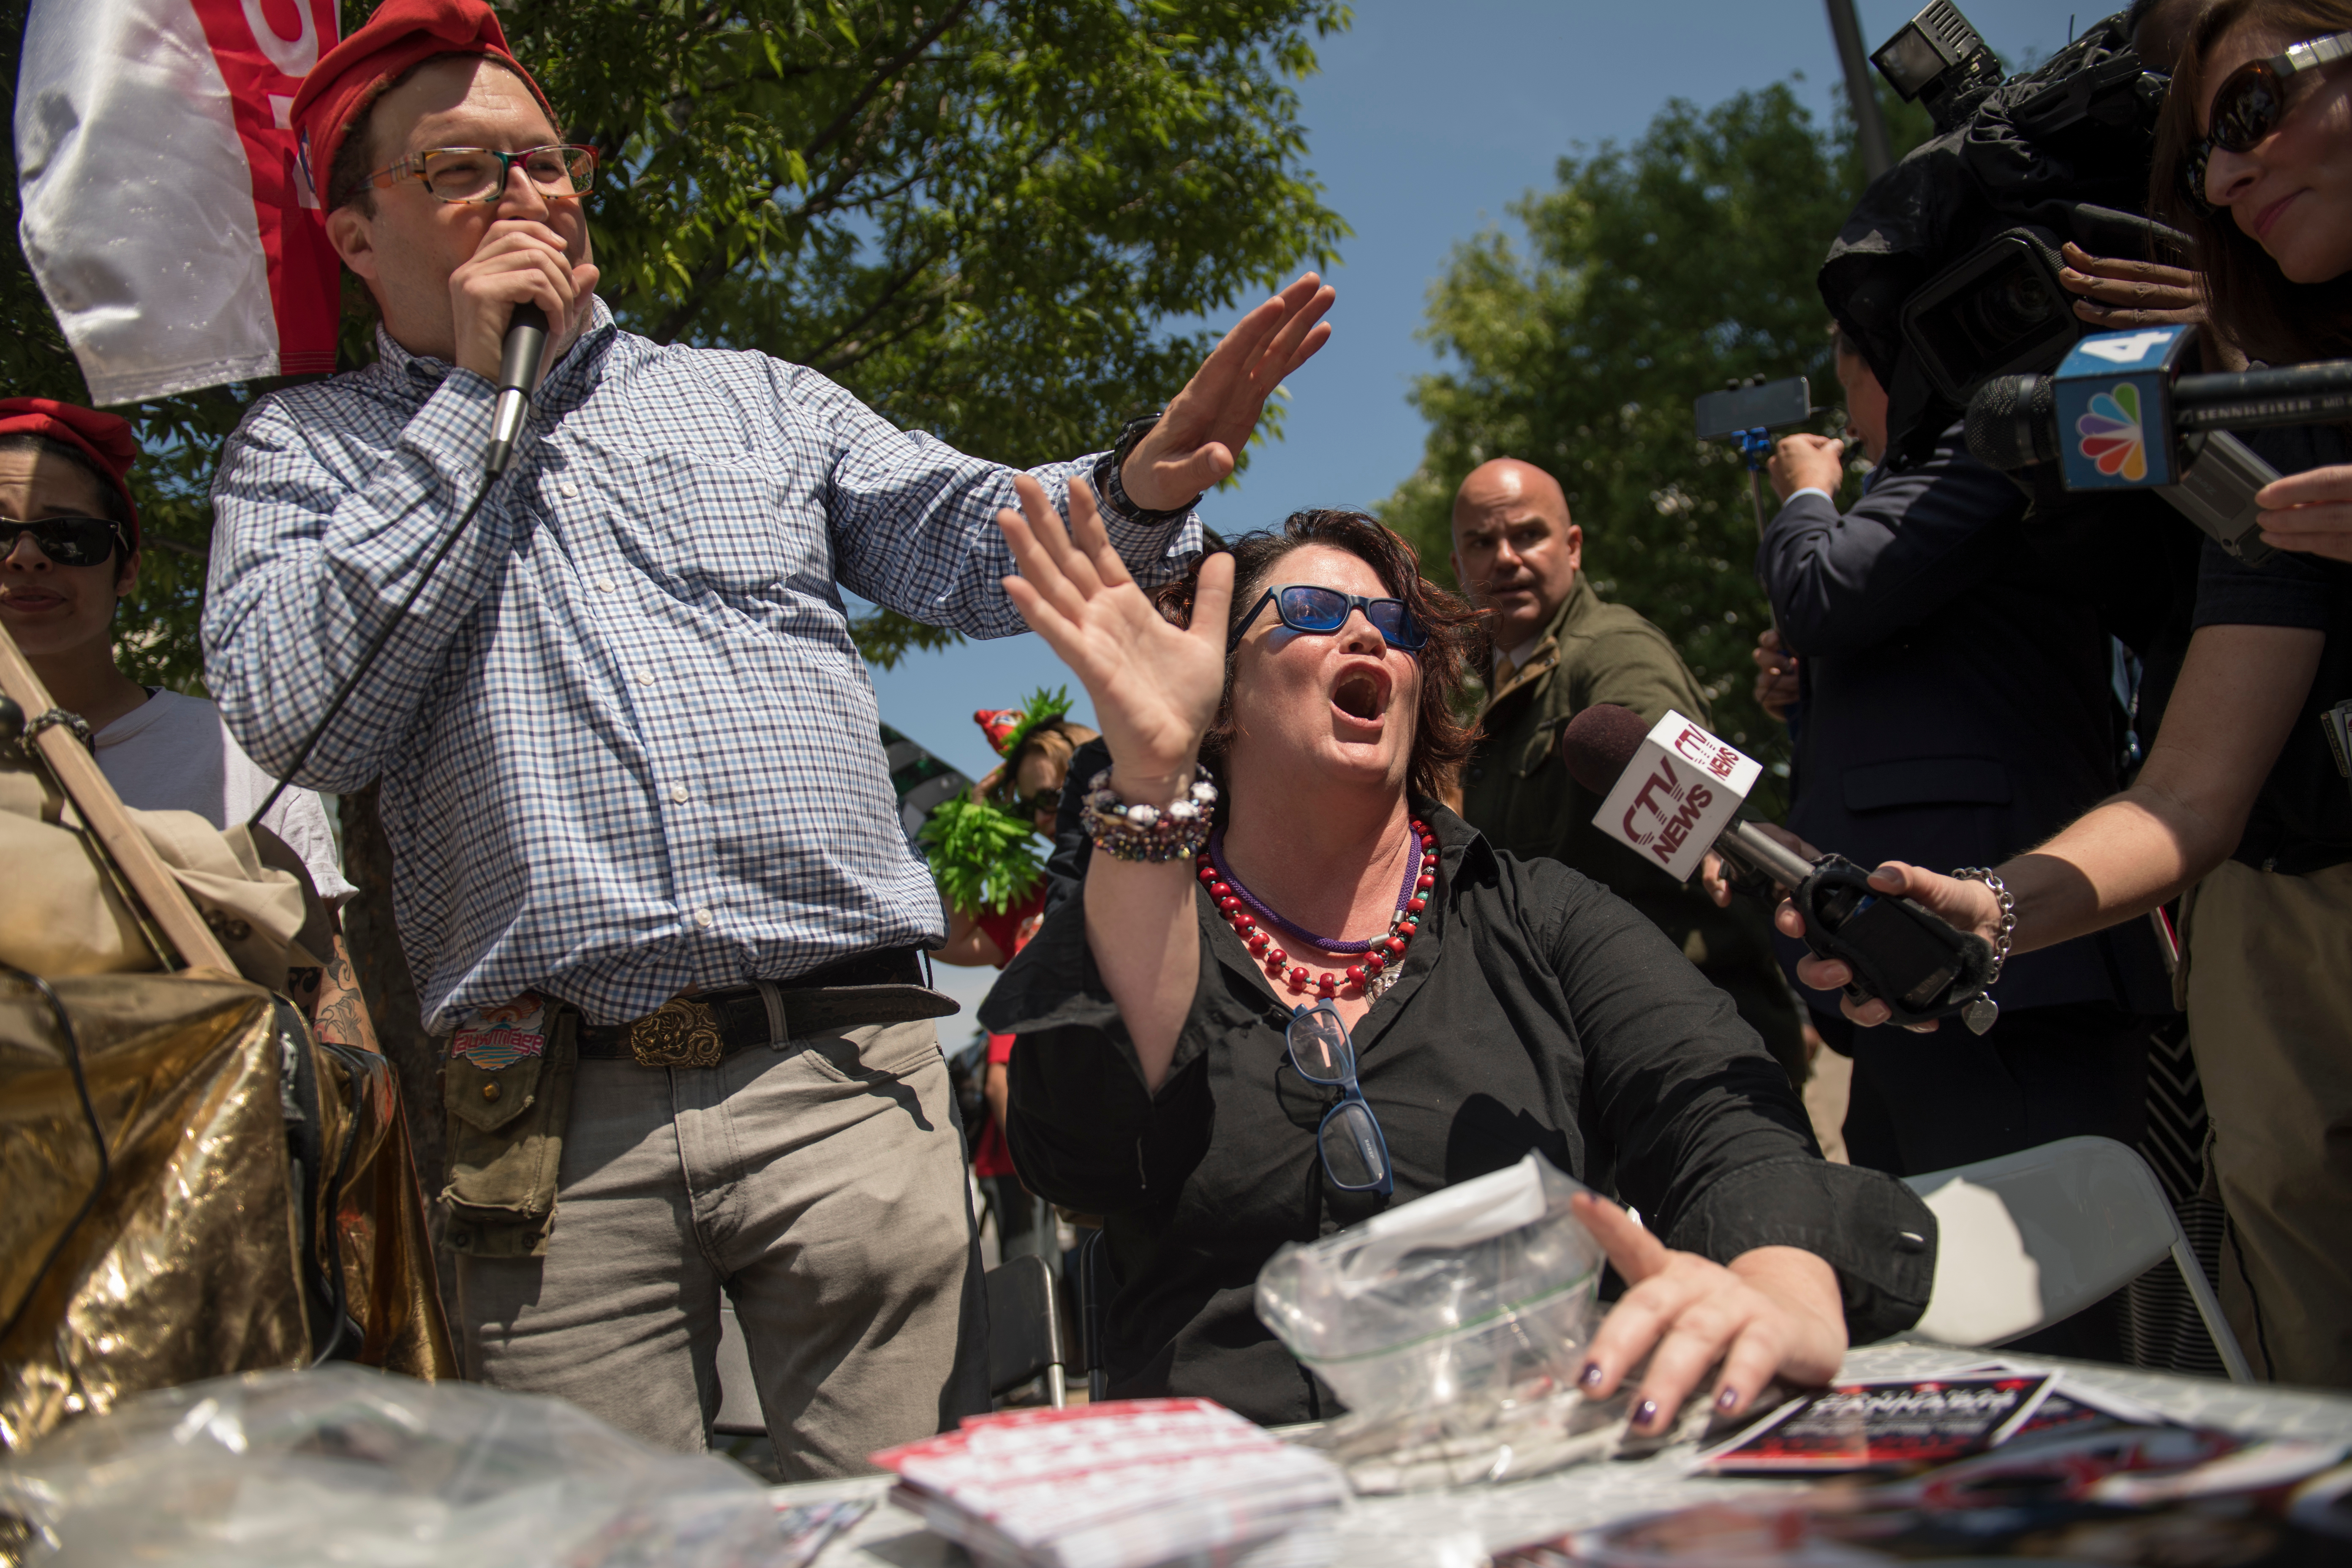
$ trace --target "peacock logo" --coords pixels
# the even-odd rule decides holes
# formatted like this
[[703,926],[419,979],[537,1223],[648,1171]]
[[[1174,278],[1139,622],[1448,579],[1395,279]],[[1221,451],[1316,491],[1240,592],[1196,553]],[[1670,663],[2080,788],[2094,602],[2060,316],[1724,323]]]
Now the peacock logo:
[[2076,420],[2080,453],[2109,479],[2120,475],[2126,482],[2138,483],[2147,478],[2147,467],[2138,389],[2128,383],[2093,396],[2088,410]]

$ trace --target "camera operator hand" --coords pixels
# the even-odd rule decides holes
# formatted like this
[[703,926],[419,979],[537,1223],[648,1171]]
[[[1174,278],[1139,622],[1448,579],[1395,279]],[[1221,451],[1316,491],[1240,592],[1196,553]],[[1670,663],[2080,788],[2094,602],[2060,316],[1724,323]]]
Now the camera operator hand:
[[2206,311],[2197,272],[2155,262],[2095,256],[2070,241],[2062,247],[2065,267],[2059,275],[2063,287],[2082,297],[2074,304],[2076,316],[2104,330],[2122,330],[2139,326],[2203,322]]
[[1798,490],[1815,487],[1834,497],[1843,480],[1845,443],[1837,437],[1801,433],[1780,438],[1766,468],[1767,477],[1779,498],[1784,502]]
[[1760,635],[1751,656],[1759,669],[1753,689],[1753,699],[1772,719],[1786,723],[1789,710],[1799,700],[1798,657],[1785,649],[1777,629],[1769,628]]
[[2070,241],[2062,247],[2066,266],[2059,273],[2062,285],[2080,297],[2074,306],[2076,316],[2105,331],[2153,325],[2194,324],[2206,328],[2200,335],[2200,352],[2209,369],[2236,372],[2247,369],[2247,358],[2218,336],[2210,327],[2200,277],[2195,270],[2152,262],[2095,256]]
[[2340,465],[2310,469],[2273,481],[2256,493],[2255,500],[2263,512],[2261,539],[2276,548],[2311,553],[2344,562],[2352,562],[2352,466]]

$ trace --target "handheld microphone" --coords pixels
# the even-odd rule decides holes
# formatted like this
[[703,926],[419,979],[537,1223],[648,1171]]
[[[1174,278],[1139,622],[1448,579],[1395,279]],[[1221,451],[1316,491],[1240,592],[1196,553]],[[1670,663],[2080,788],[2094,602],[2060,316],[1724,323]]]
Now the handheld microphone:
[[548,322],[544,310],[535,303],[526,302],[514,306],[505,337],[490,437],[484,457],[485,473],[493,478],[502,474],[511,462],[514,447],[530,407],[530,391],[536,383],[547,337]]
[[1958,1014],[1973,1033],[1984,1034],[1998,1017],[1998,1005],[1983,994],[1993,973],[1993,949],[1981,936],[1958,931],[1911,899],[1890,897],[1868,887],[1868,870],[1832,854],[1810,862],[1765,833],[1744,811],[1745,799],[1762,771],[1760,765],[1677,713],[1670,712],[1654,728],[1625,708],[1600,703],[1581,710],[1565,729],[1559,745],[1575,781],[1602,799],[1594,825],[1680,880],[1687,880],[1711,847],[1747,870],[1785,886],[1806,923],[1805,941],[1816,954],[1845,963],[1855,978],[1845,989],[1856,1000],[1882,998],[1897,1024],[1915,1025]]

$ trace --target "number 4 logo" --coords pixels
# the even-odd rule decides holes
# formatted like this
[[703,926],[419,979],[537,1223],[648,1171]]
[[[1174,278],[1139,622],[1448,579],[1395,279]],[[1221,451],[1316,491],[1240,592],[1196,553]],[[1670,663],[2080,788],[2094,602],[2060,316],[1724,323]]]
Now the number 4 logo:
[[2145,358],[2153,351],[2170,343],[2179,329],[2168,328],[2143,331],[2135,333],[2102,335],[2085,339],[2079,346],[2083,352],[2119,365],[2134,364]]

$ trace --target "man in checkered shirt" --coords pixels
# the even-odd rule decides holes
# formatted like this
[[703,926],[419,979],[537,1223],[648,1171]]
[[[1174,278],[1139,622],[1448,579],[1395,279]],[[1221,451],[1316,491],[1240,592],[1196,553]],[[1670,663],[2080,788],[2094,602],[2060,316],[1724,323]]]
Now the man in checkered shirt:
[[[1013,471],[894,428],[820,374],[756,354],[659,345],[620,331],[597,298],[581,185],[591,174],[480,0],[391,0],[310,73],[291,112],[325,192],[330,238],[381,310],[376,364],[259,402],[224,454],[205,629],[208,681],[241,743],[281,775],[476,491],[509,314],[528,300],[549,318],[549,364],[517,456],[327,730],[298,781],[344,793],[380,779],[400,930],[429,1026],[449,1034],[450,1210],[467,1371],[502,1387],[562,1395],[661,1446],[699,1450],[717,1415],[721,1294],[732,1299],[779,1459],[795,1479],[860,1470],[869,1451],[938,1430],[989,1401],[977,1247],[935,1017],[953,1005],[921,986],[916,950],[944,940],[937,892],[904,840],[841,590],[979,637],[1023,630],[1001,586],[1013,568],[992,520],[1013,499]],[[1229,471],[1272,389],[1327,339],[1330,291],[1310,275],[1248,315],[1119,463],[1107,455],[1034,470],[1059,501],[1081,475],[1097,482],[1124,557],[1145,582],[1173,574],[1200,542],[1192,500]]]

